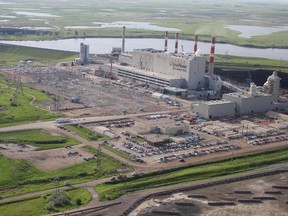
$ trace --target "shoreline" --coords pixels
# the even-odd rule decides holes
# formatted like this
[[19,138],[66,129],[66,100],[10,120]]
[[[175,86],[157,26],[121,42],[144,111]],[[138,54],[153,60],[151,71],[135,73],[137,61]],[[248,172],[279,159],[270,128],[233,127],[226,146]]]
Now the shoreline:
[[[79,39],[91,39],[96,38],[94,39],[101,38],[109,38],[114,39],[112,38],[118,39],[123,37],[121,36],[84,36],[82,37],[61,37],[48,39],[46,38],[34,40],[32,39],[24,40],[26,39],[22,40],[10,39],[6,39],[0,38],[0,42],[2,45],[1,41],[28,41],[36,41],[34,42],[41,41],[56,41],[60,40]],[[252,44],[248,44],[240,45],[242,44],[231,43],[224,41],[219,40],[221,41],[217,41],[218,44],[224,44],[237,46],[245,48],[249,48],[266,49],[288,49],[288,45],[286,46],[269,46],[265,45],[261,46],[257,46]],[[162,37],[164,41],[164,37],[155,35],[147,35],[143,36],[126,36],[126,39],[162,39]],[[185,36],[191,36],[191,38],[186,38],[188,37],[183,38],[179,37],[179,40],[194,41],[194,35],[188,35],[188,34]],[[204,38],[209,37],[209,39],[199,40],[198,41],[198,42],[209,43],[210,41],[210,36],[206,35],[202,35]],[[169,37],[169,39],[174,39],[174,37]]]

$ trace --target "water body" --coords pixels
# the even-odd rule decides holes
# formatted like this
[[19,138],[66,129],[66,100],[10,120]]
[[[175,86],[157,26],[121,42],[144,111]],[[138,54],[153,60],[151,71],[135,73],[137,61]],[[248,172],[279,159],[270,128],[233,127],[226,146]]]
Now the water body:
[[176,28],[161,27],[156,25],[154,25],[148,22],[130,22],[118,21],[116,22],[108,23],[98,22],[94,22],[92,23],[96,26],[65,26],[65,29],[86,29],[105,28],[123,28],[124,25],[127,29],[140,29],[144,30],[161,31],[173,31],[171,32],[182,31]]
[[16,3],[6,2],[0,1],[0,5],[6,5],[10,4],[14,4]]
[[9,18],[13,19],[14,18],[18,18],[16,16],[2,15],[0,15],[0,18]]
[[[90,45],[89,49],[91,54],[101,54],[110,53],[112,47],[121,47],[122,42],[122,38],[88,38],[86,39],[72,39],[45,41],[0,41],[0,43],[19,45],[25,46],[59,50],[79,52],[80,48],[80,43],[84,43]],[[282,60],[288,60],[288,49],[276,49],[268,48],[270,49],[253,48],[241,47],[229,44],[216,44],[216,49],[215,54],[224,54],[236,56],[258,57],[263,58]],[[134,49],[139,49],[152,48],[160,50],[164,50],[164,39],[152,39],[126,38],[126,51],[131,51]],[[181,40],[179,42],[179,51],[182,52],[182,45],[184,52],[191,53],[193,49],[194,43],[193,41]],[[202,54],[209,54],[211,45],[210,43],[198,42],[198,47],[201,51]],[[168,41],[168,52],[174,52],[174,48],[175,40],[172,39]]]
[[61,16],[54,15],[47,13],[40,13],[32,12],[18,11],[13,12],[16,13],[18,15],[32,16],[35,17],[59,17]]
[[272,33],[284,31],[288,31],[288,26],[281,26],[265,27],[255,26],[237,25],[227,25],[229,26],[225,26],[225,28],[232,30],[241,32],[243,34],[238,35],[239,37],[246,38],[250,38],[253,36],[268,35]]

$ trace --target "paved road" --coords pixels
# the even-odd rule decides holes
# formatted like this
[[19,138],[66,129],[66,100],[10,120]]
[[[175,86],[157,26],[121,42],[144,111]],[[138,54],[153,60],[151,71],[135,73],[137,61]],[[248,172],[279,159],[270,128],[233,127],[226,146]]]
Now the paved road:
[[[63,190],[71,188],[87,188],[89,192],[93,192],[92,197],[98,197],[96,192],[94,191],[94,187],[99,184],[109,181],[110,181],[110,178],[102,178],[104,179],[99,179],[91,181],[84,183],[75,184],[71,186],[68,186],[60,187],[60,189],[64,189]],[[48,194],[54,191],[56,189],[50,189],[46,190],[40,191],[28,193],[20,195],[16,195],[12,197],[5,198],[0,200],[0,203],[4,203],[12,201],[19,200],[30,197],[35,197],[43,195]],[[93,191],[90,189],[93,188]],[[88,205],[89,207],[89,202]]]
[[[107,116],[95,117],[75,118],[69,118],[70,122],[65,124],[67,125],[72,124],[83,124],[92,122],[103,121],[115,120],[125,118],[129,118],[141,116],[151,115],[164,114],[176,112],[182,112],[189,111],[188,107],[185,109],[179,109],[163,111],[159,112],[155,112],[132,114],[125,115]],[[1,128],[0,127],[0,132],[4,132],[21,130],[30,129],[51,129],[56,128],[56,124],[57,125],[55,121],[39,121],[37,122],[20,125]]]

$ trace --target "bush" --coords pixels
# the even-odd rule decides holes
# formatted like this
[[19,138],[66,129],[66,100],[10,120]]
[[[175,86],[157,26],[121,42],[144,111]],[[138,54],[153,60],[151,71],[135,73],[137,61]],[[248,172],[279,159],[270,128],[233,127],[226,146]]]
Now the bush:
[[47,195],[46,194],[44,195],[45,194],[41,195],[41,198],[46,199],[47,199]]
[[71,186],[71,183],[69,181],[65,181],[64,184],[66,186]]
[[62,192],[59,196],[58,194],[58,197],[54,200],[55,204],[56,207],[60,207],[65,206],[70,204],[70,201],[66,195],[67,194],[62,194]]
[[79,207],[82,203],[82,200],[79,198],[76,199],[76,203]]
[[55,211],[55,206],[54,201],[49,201],[46,205],[46,207],[45,208],[49,211]]
[[107,200],[111,200],[111,196],[108,194],[106,194],[105,197]]
[[[64,191],[59,191],[61,192],[53,192],[51,196],[47,199],[48,204],[45,206],[48,206],[50,208],[54,207],[55,210],[55,207],[62,207],[68,205],[72,204],[71,203],[69,199]],[[53,207],[52,205],[53,203]]]

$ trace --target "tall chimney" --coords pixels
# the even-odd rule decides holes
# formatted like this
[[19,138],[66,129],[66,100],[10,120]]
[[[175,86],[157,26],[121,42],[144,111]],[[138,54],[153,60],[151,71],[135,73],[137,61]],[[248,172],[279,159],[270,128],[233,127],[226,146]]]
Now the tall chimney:
[[175,53],[178,53],[178,32],[176,33],[175,46]]
[[166,31],[165,34],[165,39],[164,52],[167,52],[168,50],[168,31]]
[[215,42],[216,40],[214,36],[212,36],[211,39],[211,47],[210,54],[209,69],[209,75],[213,75],[214,71],[214,60],[215,46]]
[[196,33],[194,36],[194,55],[196,53],[198,48],[197,44],[198,40],[198,36]]
[[125,32],[126,28],[127,27],[123,26],[123,30],[122,41],[122,53],[126,52],[125,51]]

